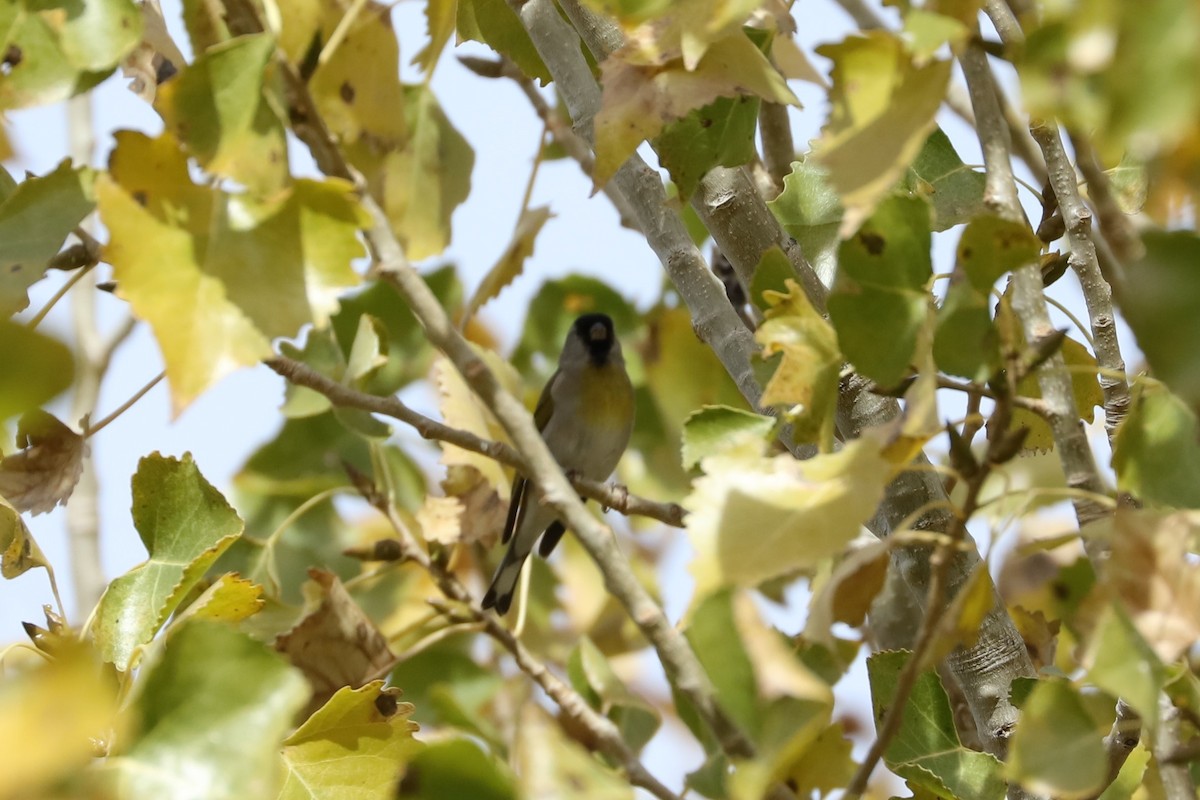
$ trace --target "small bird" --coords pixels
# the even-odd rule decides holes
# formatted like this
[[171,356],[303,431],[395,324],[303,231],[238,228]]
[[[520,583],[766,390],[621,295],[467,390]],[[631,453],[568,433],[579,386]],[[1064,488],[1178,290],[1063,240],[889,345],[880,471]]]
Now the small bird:
[[[552,455],[568,474],[596,480],[605,480],[615,468],[630,439],[634,416],[634,394],[611,318],[599,313],[582,315],[572,324],[560,356],[558,368],[543,390],[534,413],[535,422]],[[541,492],[524,477],[515,476],[502,543],[511,543],[482,601],[483,609],[494,608],[502,616],[509,609],[522,566],[540,536],[539,554],[547,558],[566,530],[553,508],[543,502]]]

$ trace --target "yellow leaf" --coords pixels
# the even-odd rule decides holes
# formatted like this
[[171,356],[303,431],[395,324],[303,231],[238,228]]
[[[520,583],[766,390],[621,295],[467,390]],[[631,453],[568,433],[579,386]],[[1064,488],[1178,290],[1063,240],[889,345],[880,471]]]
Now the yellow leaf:
[[47,560],[32,536],[17,510],[0,497],[0,575],[7,579],[12,579],[36,567],[49,567]]
[[239,576],[235,573],[228,573],[221,576],[192,602],[187,607],[172,624],[177,625],[184,619],[193,618],[217,620],[227,622],[238,622],[258,612],[264,606],[262,586]]
[[521,274],[526,259],[532,255],[536,238],[543,226],[553,215],[548,207],[541,206],[523,210],[515,229],[511,240],[496,263],[484,278],[463,312],[463,319],[471,319],[477,310],[497,295]]

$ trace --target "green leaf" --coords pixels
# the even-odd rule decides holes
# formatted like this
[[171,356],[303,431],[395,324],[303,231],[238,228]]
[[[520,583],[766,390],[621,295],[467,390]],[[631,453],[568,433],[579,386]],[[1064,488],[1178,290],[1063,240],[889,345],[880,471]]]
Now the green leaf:
[[71,386],[74,373],[73,359],[70,350],[60,342],[7,319],[0,318],[0,361],[4,366],[0,371],[0,422],[40,406]]
[[397,701],[398,689],[385,689],[382,681],[374,681],[360,688],[343,687],[283,742],[282,757],[285,774],[278,800],[324,800],[328,798],[353,796],[362,800],[388,800],[396,796],[396,787],[406,761],[423,746],[412,735],[418,727],[408,719],[413,707],[410,703]]
[[135,707],[137,738],[121,745],[118,753],[97,769],[117,798],[209,798],[213,800],[274,797],[280,776],[278,750],[295,714],[308,698],[308,688],[301,674],[263,644],[221,623],[195,620],[173,630],[159,660],[147,666],[139,678]]
[[572,651],[567,663],[568,674],[573,687],[585,697],[594,709],[605,715],[617,725],[625,742],[636,752],[640,751],[659,728],[661,721],[659,713],[648,703],[628,689],[614,671],[603,654],[586,635]]
[[653,143],[661,164],[667,169],[682,198],[690,198],[704,175],[716,166],[733,167],[748,163],[755,157],[755,133],[760,102],[757,97],[744,96],[736,98],[720,98],[708,105],[690,112],[682,119],[667,126]]
[[11,580],[36,567],[43,567],[50,571],[50,565],[25,523],[19,512],[4,497],[0,497],[0,577]]
[[47,261],[59,251],[67,237],[94,207],[93,193],[94,173],[88,168],[72,168],[70,160],[63,160],[55,170],[41,177],[31,176],[17,186],[0,204],[0,317],[6,317],[28,306],[27,288],[44,276]]
[[156,104],[169,128],[209,173],[235,180],[255,192],[263,194],[279,189],[289,179],[286,137],[283,123],[263,94],[268,68],[276,49],[274,37],[266,33],[239,37],[211,48],[158,90]]
[[1088,667],[1087,680],[1113,696],[1122,698],[1137,711],[1148,728],[1157,725],[1159,712],[1158,699],[1166,681],[1166,669],[1155,653],[1140,635],[1129,618],[1118,606],[1109,604],[1103,608],[1092,632],[1087,655],[1084,660]]
[[[1095,407],[1103,405],[1104,400],[1098,377],[1098,366],[1095,358],[1084,345],[1068,337],[1063,340],[1061,353],[1070,373],[1074,400],[1081,417],[1089,423],[1093,420]],[[1015,408],[1012,415],[1012,428],[1022,427],[1030,429],[1024,441],[1023,450],[1051,450],[1054,445],[1053,433],[1044,418],[1028,409]],[[1031,398],[1040,398],[1041,394],[1036,374],[1030,374],[1021,380],[1017,386],[1018,395]]]
[[513,237],[497,261],[485,276],[463,312],[464,318],[470,318],[491,299],[499,295],[501,291],[520,275],[526,261],[533,253],[536,239],[545,223],[553,216],[548,206],[540,206],[535,208],[523,210],[513,233]]
[[775,292],[783,296],[789,293],[788,280],[796,281],[796,271],[787,256],[779,246],[773,246],[763,253],[755,269],[752,279],[750,289],[751,300],[755,306],[764,311],[771,307],[766,297],[766,292]]
[[1155,375],[1193,409],[1200,408],[1200,362],[1194,356],[1200,349],[1200,315],[1195,312],[1200,306],[1200,236],[1188,231],[1147,233],[1143,238],[1146,253],[1140,261],[1128,267],[1128,279],[1116,299]]
[[818,443],[823,447],[832,443],[840,373],[843,361],[833,327],[814,309],[797,283],[789,279],[785,293],[767,291],[763,296],[769,305],[765,320],[755,333],[755,339],[762,347],[762,358],[768,358],[778,353],[783,357],[764,388],[760,403],[763,407],[783,405],[787,421],[793,425],[793,438],[797,441]]
[[939,127],[932,132],[910,167],[907,182],[912,191],[929,200],[933,207],[932,229],[939,232],[972,219],[982,210],[985,175],[964,164],[955,151],[948,136]]
[[461,39],[481,42],[514,61],[525,75],[540,82],[543,86],[550,82],[551,76],[519,18],[505,0],[458,0],[457,25],[458,34]]
[[774,418],[732,407],[720,406],[705,406],[689,415],[683,425],[682,463],[685,469],[692,469],[709,456],[734,452],[746,452],[756,455],[763,455],[776,423]]
[[840,43],[819,46],[817,52],[833,61],[830,115],[814,152],[829,172],[829,179],[848,210],[841,231],[848,234],[893,187],[920,152],[935,124],[935,115],[942,102],[951,72],[951,62],[934,60],[918,66],[897,35],[883,31],[871,31],[864,36],[852,35]]
[[643,63],[624,50],[610,56],[601,65],[603,89],[602,106],[595,119],[595,144],[596,158],[593,175],[596,186],[603,186],[644,140],[656,138],[667,124],[683,119],[693,110],[707,106],[719,98],[756,95],[768,101],[787,104],[798,104],[783,78],[745,34],[739,30],[711,44],[693,70],[688,70],[680,59],[665,65]]
[[100,602],[92,631],[103,657],[124,672],[132,665],[136,648],[148,642],[208,568],[242,532],[243,523],[219,492],[204,479],[189,453],[181,460],[155,454],[142,458],[132,482],[134,524],[149,553],[149,560],[111,582]]
[[153,140],[135,132],[120,132],[110,168],[112,176],[103,176],[97,186],[101,214],[111,234],[106,252],[123,297],[129,300],[136,314],[150,323],[163,354],[176,413],[226,373],[270,355],[270,337],[294,335],[307,322],[323,323],[335,305],[332,294],[358,280],[349,263],[363,253],[356,231],[368,223],[345,181],[303,181],[265,201],[195,185],[188,175],[186,158],[170,134]]
[[2,46],[6,52],[6,68],[0,82],[0,108],[7,109],[57,102],[89,89],[105,78],[129,51],[141,41],[142,15],[133,0],[89,0],[85,2],[9,2],[0,19],[4,34]]
[[[1005,784],[1002,776],[1003,764],[991,755],[966,748],[958,738],[950,702],[935,672],[923,671],[918,677],[902,713],[904,717],[899,730],[885,751],[884,761],[891,770],[914,785],[943,797],[978,798],[982,800],[997,800],[1005,796]],[[911,654],[903,651],[882,651],[869,656],[867,662],[875,721],[878,728],[885,714],[901,712],[893,703],[899,678]]]
[[1021,718],[1012,737],[1006,773],[1010,780],[1018,781],[1029,791],[1066,798],[1090,797],[1103,788],[1108,769],[1103,741],[1103,733],[1087,710],[1079,693],[1067,680],[1053,679],[1039,680],[1023,705]]
[[1151,754],[1145,742],[1139,742],[1123,763],[1119,773],[1112,783],[1099,796],[1096,800],[1132,800],[1137,790],[1143,788],[1143,778],[1150,760]]
[[683,503],[688,510],[687,528],[697,554],[691,566],[699,596],[725,585],[753,586],[797,569],[816,565],[819,561],[837,553],[858,534],[860,526],[871,516],[891,475],[891,465],[880,452],[880,444],[870,439],[857,439],[840,451],[799,462],[789,455],[770,458],[716,455],[701,462],[706,475],[694,482],[693,491]]
[[791,173],[784,178],[784,191],[768,205],[788,234],[797,240],[805,257],[823,280],[830,281],[836,269],[838,248],[840,239],[838,231],[845,212],[837,193],[829,183],[827,169],[812,159],[793,162]]
[[[433,361],[434,352],[418,322],[406,303],[390,285],[376,282],[366,286],[362,291],[339,298],[340,311],[331,318],[333,330],[344,355],[348,358],[357,332],[360,316],[367,314],[382,323],[386,333],[382,346],[388,362],[372,373],[362,384],[362,390],[375,395],[389,395],[411,382],[426,376]],[[421,275],[443,308],[453,316],[462,304],[462,288],[454,268],[449,266]]]
[[1027,224],[1003,219],[996,216],[986,215],[974,218],[964,230],[957,249],[958,262],[975,288],[985,294],[990,292],[996,281],[1005,274],[1035,262],[1041,249],[1041,244]]
[[999,334],[993,322],[989,309],[990,295],[976,288],[969,281],[962,281],[951,286],[942,305],[938,310],[932,351],[938,368],[947,373],[982,382],[992,375],[1000,365]]
[[516,793],[512,777],[505,768],[483,752],[474,742],[459,738],[447,738],[430,744],[412,758],[400,788],[400,796],[417,800],[514,800]]
[[627,779],[615,772],[593,753],[568,736],[538,704],[526,703],[522,708],[519,723],[520,736],[516,748],[516,759],[522,796],[587,800],[633,800],[634,789]]
[[476,734],[488,742],[501,742],[501,737],[483,712],[503,684],[503,677],[495,671],[479,665],[470,655],[471,636],[457,636],[437,643],[401,661],[393,670],[389,680],[390,684],[402,688],[405,697],[414,705],[413,720],[424,726],[455,726]]
[[409,137],[404,148],[388,155],[380,174],[378,188],[372,186],[373,193],[381,199],[392,227],[401,240],[410,259],[419,260],[440,254],[451,241],[451,214],[468,196],[475,153],[445,115],[432,92],[426,85],[404,87],[404,101]]
[[1159,382],[1142,376],[1134,382],[1131,410],[1115,436],[1112,464],[1117,476],[1118,488],[1149,504],[1187,508],[1200,508],[1200,447],[1197,443],[1198,426],[1195,412]]
[[895,386],[910,369],[919,332],[927,317],[929,296],[926,284],[931,276],[929,207],[925,200],[894,196],[883,201],[875,212],[852,237],[844,241],[839,248],[837,277],[828,302],[830,317],[836,329],[841,350],[860,372],[884,387]]
[[[759,728],[759,703],[754,668],[744,648],[733,646],[738,636],[734,617],[732,592],[726,590],[715,592],[703,598],[690,614],[685,634],[722,699],[722,708],[745,730],[753,735]],[[707,740],[712,734],[697,720],[700,731],[685,714],[685,720],[702,740]]]

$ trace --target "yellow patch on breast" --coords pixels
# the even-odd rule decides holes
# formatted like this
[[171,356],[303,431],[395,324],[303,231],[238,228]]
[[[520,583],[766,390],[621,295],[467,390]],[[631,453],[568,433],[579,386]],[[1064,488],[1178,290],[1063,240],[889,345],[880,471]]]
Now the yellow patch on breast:
[[601,367],[589,367],[582,373],[581,388],[582,396],[581,409],[585,417],[595,425],[602,425],[620,429],[628,425],[633,416],[633,393],[628,377],[620,367],[612,364],[607,364]]

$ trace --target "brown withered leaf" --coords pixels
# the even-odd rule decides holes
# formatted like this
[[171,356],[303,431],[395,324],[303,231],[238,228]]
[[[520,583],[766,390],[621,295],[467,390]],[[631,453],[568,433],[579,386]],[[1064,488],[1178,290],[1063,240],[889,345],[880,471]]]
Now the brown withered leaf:
[[337,576],[325,570],[310,568],[308,572],[311,581],[305,584],[306,606],[312,609],[292,629],[276,638],[275,647],[303,672],[311,684],[313,693],[306,715],[321,707],[343,686],[358,688],[378,677],[395,661],[386,640],[371,620],[351,597]]
[[83,437],[46,412],[38,410],[23,415],[18,425],[17,442],[23,449],[0,460],[0,494],[19,511],[37,514],[48,512],[69,498],[82,472],[87,446]]
[[126,57],[121,64],[123,76],[131,79],[129,87],[132,92],[148,103],[153,103],[157,92],[157,86],[186,65],[186,60],[168,32],[159,0],[142,0],[141,7],[143,22],[143,39]]
[[[467,544],[478,542],[490,549],[499,541],[508,510],[507,495],[502,498],[497,487],[472,465],[448,465],[447,476],[441,484],[448,498],[454,498],[458,507],[457,529],[455,541]],[[435,537],[438,542],[443,540]]]
[[843,622],[854,627],[862,625],[875,597],[883,587],[889,562],[890,548],[886,542],[876,541],[854,549],[835,566],[830,577],[814,590],[804,635],[811,640],[833,646],[834,640],[831,628],[835,622]]
[[[1200,512],[1181,512],[1165,513],[1141,510],[1119,509],[1111,521],[1111,554],[1102,579],[1127,609],[1138,631],[1164,662],[1170,663],[1182,655],[1200,636],[1200,568],[1189,555],[1200,534]],[[1105,531],[1094,529],[1102,536]]]

